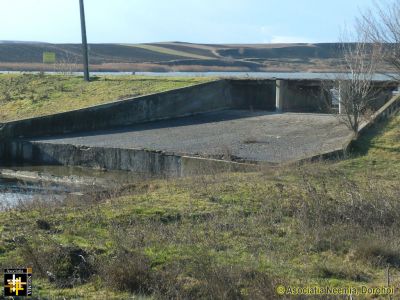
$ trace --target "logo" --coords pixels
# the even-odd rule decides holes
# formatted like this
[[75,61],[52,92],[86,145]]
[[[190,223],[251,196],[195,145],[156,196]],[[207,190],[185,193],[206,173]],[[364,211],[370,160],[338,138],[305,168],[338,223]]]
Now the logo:
[[276,287],[276,291],[278,295],[283,296],[281,295],[285,295],[286,289],[284,286],[280,285]]
[[32,296],[32,268],[27,268],[25,269],[4,269],[4,296]]

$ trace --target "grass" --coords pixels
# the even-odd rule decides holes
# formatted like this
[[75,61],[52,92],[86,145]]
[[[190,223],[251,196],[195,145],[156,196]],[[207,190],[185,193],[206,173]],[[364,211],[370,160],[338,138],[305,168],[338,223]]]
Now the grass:
[[[127,298],[134,295],[146,299],[274,299],[276,285],[327,285],[335,287],[362,286],[374,287],[385,285],[388,266],[392,285],[400,285],[400,190],[398,184],[400,165],[400,115],[389,122],[378,124],[354,145],[351,157],[342,161],[315,162],[264,170],[256,173],[238,173],[214,174],[192,178],[144,181],[126,186],[109,197],[98,199],[88,197],[85,202],[68,199],[61,203],[44,202],[38,199],[11,210],[0,213],[0,268],[21,265],[32,265],[34,269],[34,293],[43,297]],[[79,254],[86,259],[76,261],[75,253]]]
[[0,74],[0,122],[4,122],[8,121],[52,114],[86,107],[109,102],[120,99],[160,92],[209,81],[209,78],[169,78],[134,76],[108,76],[92,77],[92,82],[88,83],[84,82],[80,76],[27,74],[20,75],[18,74]]

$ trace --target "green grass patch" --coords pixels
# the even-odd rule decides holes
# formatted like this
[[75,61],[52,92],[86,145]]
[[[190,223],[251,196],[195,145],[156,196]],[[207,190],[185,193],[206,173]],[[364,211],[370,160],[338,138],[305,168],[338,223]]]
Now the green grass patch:
[[99,76],[93,77],[90,83],[84,82],[81,76],[51,75],[29,74],[0,74],[0,122],[4,122],[14,120],[40,116],[68,111],[123,99],[155,93],[188,86],[209,81],[211,79],[203,78],[171,78],[155,77],[133,76]]

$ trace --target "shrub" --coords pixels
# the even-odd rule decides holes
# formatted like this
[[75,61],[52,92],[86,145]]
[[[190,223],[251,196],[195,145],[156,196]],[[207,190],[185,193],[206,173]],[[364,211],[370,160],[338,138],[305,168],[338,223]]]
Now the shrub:
[[367,282],[370,280],[370,276],[355,266],[353,264],[350,268],[348,264],[343,265],[343,264],[324,263],[315,267],[315,271],[319,277],[324,278],[331,278],[349,280],[359,282]]
[[[87,252],[80,248],[72,245],[68,246],[56,245],[47,245],[46,249],[41,248],[34,246],[28,242],[21,248],[22,254],[27,264],[32,266],[42,278],[47,276],[50,281],[55,283],[57,287],[64,288],[70,288],[87,282],[94,272],[91,261],[91,257]],[[41,241],[35,240],[36,243]]]
[[105,284],[113,290],[121,291],[127,291],[140,294],[150,294],[151,278],[151,271],[149,259],[144,255],[139,252],[119,249],[118,252],[111,256],[111,258],[103,265],[103,260],[99,261],[100,265],[99,268],[101,277],[104,278]]
[[200,253],[198,256],[190,261],[186,261],[176,262],[166,265],[161,271],[157,272],[154,283],[156,289],[155,294],[157,298],[178,299],[273,299],[276,295],[274,287],[274,282],[264,273],[238,266],[233,266],[219,265],[210,257]]
[[361,242],[356,249],[355,253],[357,257],[365,260],[372,263],[374,265],[382,267],[386,267],[389,266],[399,268],[400,266],[400,249],[399,245],[394,245],[387,241],[381,239],[377,240],[371,238],[366,241]]

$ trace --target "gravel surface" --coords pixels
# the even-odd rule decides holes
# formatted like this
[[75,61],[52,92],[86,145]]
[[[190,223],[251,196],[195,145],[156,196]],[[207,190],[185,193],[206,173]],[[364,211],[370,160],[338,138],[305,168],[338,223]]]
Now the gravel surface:
[[276,162],[282,162],[294,160],[313,155],[317,152],[333,150],[342,144],[351,132],[333,116],[321,114],[295,113],[286,113],[280,114],[261,111],[227,110],[187,117],[141,124],[113,130],[88,132],[77,135],[67,135],[36,140],[48,143],[67,144],[102,147],[158,150],[178,154],[229,159],[229,157],[240,160]]

